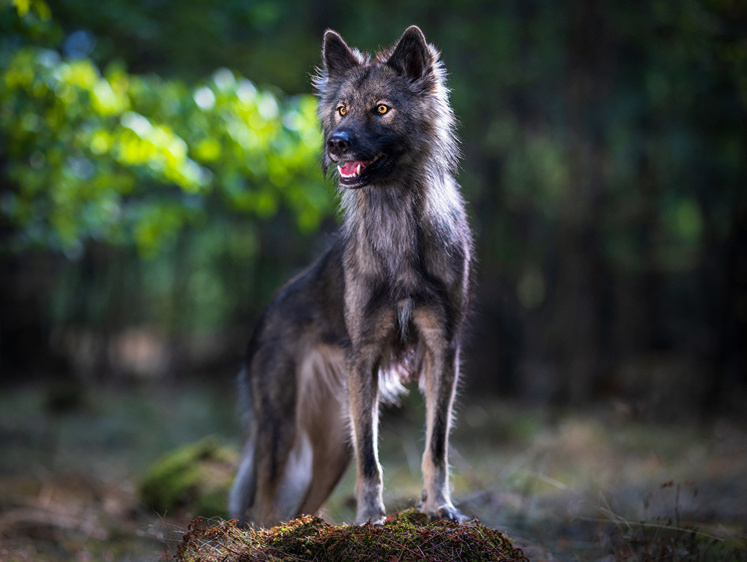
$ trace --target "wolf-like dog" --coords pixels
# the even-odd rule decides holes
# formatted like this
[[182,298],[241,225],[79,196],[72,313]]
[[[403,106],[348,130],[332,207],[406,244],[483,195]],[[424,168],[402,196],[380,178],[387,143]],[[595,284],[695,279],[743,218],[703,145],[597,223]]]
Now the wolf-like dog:
[[305,513],[315,513],[334,489],[353,453],[356,461],[357,523],[382,523],[386,515],[382,497],[382,470],[377,453],[379,401],[395,400],[404,382],[417,379],[426,404],[426,439],[422,462],[423,484],[421,510],[432,517],[460,521],[465,518],[452,504],[449,481],[448,440],[460,363],[460,342],[470,299],[472,242],[463,200],[455,178],[458,154],[454,115],[449,105],[444,70],[437,50],[427,42],[418,26],[408,28],[393,48],[372,57],[349,47],[339,34],[329,29],[323,37],[322,65],[314,79],[319,100],[318,113],[324,134],[323,169],[338,181],[344,224],[324,255],[280,290],[263,314],[250,342],[239,380],[240,399],[246,419],[247,440],[229,502],[232,515],[239,520],[265,526]]

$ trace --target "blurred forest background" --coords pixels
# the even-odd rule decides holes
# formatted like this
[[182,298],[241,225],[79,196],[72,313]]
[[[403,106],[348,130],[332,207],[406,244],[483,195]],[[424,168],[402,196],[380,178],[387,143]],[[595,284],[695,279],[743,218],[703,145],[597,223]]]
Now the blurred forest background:
[[747,6],[737,0],[694,0],[627,3],[438,1],[401,4],[251,0],[185,0],[176,7],[160,1],[3,0],[0,25],[0,363],[3,381],[48,376],[88,383],[140,377],[177,379],[190,372],[233,372],[257,315],[280,284],[319,253],[335,223],[334,189],[318,169],[320,137],[308,78],[319,62],[320,39],[326,27],[338,29],[352,44],[369,51],[392,43],[407,25],[417,22],[444,53],[463,142],[462,182],[477,239],[479,284],[469,348],[465,355],[466,389],[564,404],[616,398],[638,412],[669,418],[744,404],[747,375]]
[[[32,383],[53,389],[44,403],[49,413],[75,409],[88,388],[162,388],[164,401],[188,380],[214,382],[229,390],[255,320],[276,289],[320,253],[337,222],[335,188],[319,171],[321,141],[309,79],[320,62],[321,34],[330,26],[363,51],[391,45],[409,24],[418,24],[443,53],[462,140],[461,180],[476,237],[478,283],[469,341],[464,356],[464,403],[472,397],[510,399],[517,404],[586,408],[603,406],[630,420],[660,423],[743,418],[747,385],[747,4],[740,0],[661,0],[628,2],[439,0],[403,2],[276,0],[0,0],[0,392],[21,408],[11,392]],[[7,417],[3,435],[20,447],[21,435]],[[235,423],[230,396],[218,406]],[[467,411],[477,428],[487,411]]]

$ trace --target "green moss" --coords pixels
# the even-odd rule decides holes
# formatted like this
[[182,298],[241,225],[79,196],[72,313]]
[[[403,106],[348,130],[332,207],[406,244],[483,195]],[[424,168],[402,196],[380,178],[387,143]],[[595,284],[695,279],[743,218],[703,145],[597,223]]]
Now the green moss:
[[185,510],[192,515],[228,517],[226,509],[228,492],[232,482],[238,454],[233,450],[221,444],[218,438],[211,436],[168,453],[156,462],[146,473],[140,485],[140,496],[143,503],[151,509],[162,514]]
[[178,548],[176,559],[180,561],[210,562],[220,560],[242,561],[273,560],[357,561],[392,560],[404,561],[415,560],[448,561],[460,560],[479,561],[499,561],[528,560],[521,550],[517,548],[508,537],[477,522],[462,525],[441,521],[430,521],[427,517],[412,508],[388,518],[384,525],[350,525],[332,526],[313,516],[305,516],[271,529],[240,529],[234,521],[226,521],[210,526],[203,520],[194,520]]

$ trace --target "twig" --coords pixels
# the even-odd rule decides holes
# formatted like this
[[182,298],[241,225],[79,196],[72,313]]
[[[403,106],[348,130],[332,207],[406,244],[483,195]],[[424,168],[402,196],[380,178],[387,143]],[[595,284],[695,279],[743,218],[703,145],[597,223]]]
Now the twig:
[[[725,539],[694,529],[689,529],[673,525],[668,525],[642,521],[637,523],[642,527],[666,530],[677,531],[692,534],[701,537],[721,542],[725,542]],[[602,523],[614,524],[617,523],[609,518],[578,517],[579,520]],[[617,519],[625,522],[629,529],[632,529],[632,523],[618,516]]]

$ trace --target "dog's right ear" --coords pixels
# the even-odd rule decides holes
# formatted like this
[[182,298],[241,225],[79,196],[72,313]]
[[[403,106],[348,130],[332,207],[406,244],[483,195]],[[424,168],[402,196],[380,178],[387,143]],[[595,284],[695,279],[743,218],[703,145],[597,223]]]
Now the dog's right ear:
[[432,73],[433,57],[429,49],[424,35],[420,28],[414,25],[406,29],[403,35],[393,49],[386,63],[402,75],[414,81],[425,77]]
[[358,58],[338,33],[328,28],[324,36],[322,55],[325,70],[328,76],[332,76],[341,74],[360,64]]

